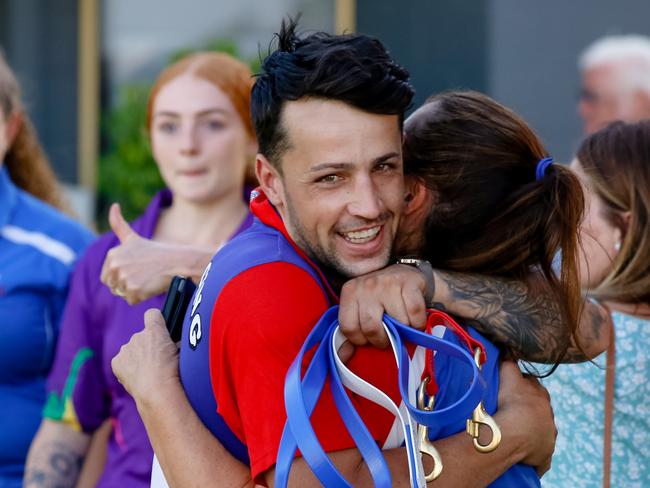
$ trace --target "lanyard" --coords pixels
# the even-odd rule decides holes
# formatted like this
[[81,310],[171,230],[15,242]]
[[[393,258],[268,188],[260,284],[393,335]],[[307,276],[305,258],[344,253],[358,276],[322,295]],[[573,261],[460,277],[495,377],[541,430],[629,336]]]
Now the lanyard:
[[[417,331],[384,314],[383,325],[388,335],[398,369],[398,383],[402,401],[399,407],[386,394],[353,373],[340,361],[337,352],[344,339],[338,328],[338,307],[331,307],[321,318],[307,338],[286,374],[284,395],[287,419],[282,436],[276,462],[275,483],[278,487],[286,486],[296,449],[300,449],[302,456],[323,485],[347,487],[351,486],[338,471],[320,444],[311,424],[310,418],[328,377],[333,398],[346,427],[368,467],[376,487],[392,487],[390,471],[380,449],[353,405],[344,387],[380,405],[390,411],[400,423],[403,431],[409,464],[410,479],[412,487],[425,487],[426,483],[420,456],[420,441],[417,434],[418,425],[427,427],[442,426],[469,418],[483,398],[486,386],[476,362],[466,349],[472,346],[479,348],[484,359],[484,349],[449,317],[439,312],[430,314],[428,323],[432,325],[445,325],[461,335],[465,348],[426,333]],[[428,350],[439,352],[466,363],[472,369],[472,379],[464,395],[453,404],[438,410],[420,408],[410,401],[408,387],[410,361],[405,341],[421,346]],[[316,350],[304,376],[301,379],[301,368],[305,354],[315,346]]]

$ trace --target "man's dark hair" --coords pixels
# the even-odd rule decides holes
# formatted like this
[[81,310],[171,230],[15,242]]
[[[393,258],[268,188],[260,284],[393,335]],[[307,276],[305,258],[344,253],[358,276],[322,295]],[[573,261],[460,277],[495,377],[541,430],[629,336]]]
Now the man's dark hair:
[[405,111],[410,104],[414,94],[407,71],[391,59],[386,49],[377,38],[358,34],[335,35],[320,32],[301,38],[296,34],[297,20],[290,19],[282,22],[280,33],[276,35],[278,47],[263,60],[260,73],[252,90],[251,105],[251,114],[257,137],[260,153],[264,154],[275,167],[280,169],[279,157],[288,147],[287,135],[281,123],[281,114],[285,102],[298,100],[305,97],[313,97],[340,101],[367,112],[385,115],[399,115],[401,123]]

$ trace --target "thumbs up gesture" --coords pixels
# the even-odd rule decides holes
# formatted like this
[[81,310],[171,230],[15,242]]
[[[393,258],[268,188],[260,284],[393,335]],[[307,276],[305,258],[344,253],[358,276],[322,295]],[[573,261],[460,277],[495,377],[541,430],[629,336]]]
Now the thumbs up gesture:
[[107,253],[102,269],[100,279],[111,291],[114,295],[123,297],[129,304],[135,304],[165,292],[174,276],[179,275],[191,277],[198,283],[204,269],[216,251],[216,248],[212,248],[159,242],[144,238],[134,231],[122,215],[119,204],[114,203],[109,210],[109,223],[120,243]]
[[109,213],[109,225],[121,243],[109,250],[104,261],[100,278],[103,283],[108,286],[113,294],[122,297],[130,304],[134,304],[166,291],[174,272],[170,268],[165,245],[142,237],[136,233],[122,215],[119,204],[115,203],[111,206]]

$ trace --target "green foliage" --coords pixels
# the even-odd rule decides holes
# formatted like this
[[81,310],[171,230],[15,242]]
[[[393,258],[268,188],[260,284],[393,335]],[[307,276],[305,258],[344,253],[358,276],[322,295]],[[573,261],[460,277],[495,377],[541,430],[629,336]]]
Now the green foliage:
[[[99,159],[98,185],[97,228],[102,231],[108,230],[107,216],[110,205],[114,202],[119,202],[126,220],[131,220],[142,213],[151,199],[164,185],[152,156],[148,137],[145,127],[146,105],[152,84],[126,84],[121,89],[118,103],[102,116],[101,131],[104,149]],[[230,40],[216,39],[207,43],[201,50],[225,52],[241,59],[236,44]],[[194,51],[193,49],[183,49],[176,52],[170,57],[169,64]],[[260,64],[258,57],[247,61],[254,74],[258,71]]]
[[138,216],[144,209],[154,194],[164,186],[156,165],[152,157],[148,138],[144,125],[148,95],[150,90],[150,85],[127,85],[122,87],[119,103],[104,116],[102,122],[102,133],[107,149],[100,157],[99,174],[98,228],[105,231],[108,227],[107,218],[108,209],[113,202],[119,202],[124,216],[129,220]]

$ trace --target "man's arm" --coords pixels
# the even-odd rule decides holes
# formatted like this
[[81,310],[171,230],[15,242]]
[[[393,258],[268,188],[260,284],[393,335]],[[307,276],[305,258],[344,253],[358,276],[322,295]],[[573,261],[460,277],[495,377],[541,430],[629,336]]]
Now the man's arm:
[[[502,432],[502,439],[498,448],[490,453],[478,453],[474,448],[470,438],[464,432],[433,442],[443,461],[443,471],[437,480],[427,484],[435,488],[450,487],[483,487],[488,485],[513,465],[519,462],[535,466],[540,476],[549,469],[557,432],[555,427],[548,393],[535,379],[523,377],[514,362],[503,362],[500,373],[499,410],[494,417]],[[347,480],[355,486],[372,486],[372,478],[356,448],[330,453],[330,458]],[[394,487],[410,487],[407,457],[404,449],[395,449],[382,452],[391,470]],[[302,458],[295,458],[289,482],[289,487],[321,486]],[[265,472],[266,484],[273,486],[274,469]]]
[[28,488],[59,487],[75,487],[78,477],[90,443],[91,436],[82,432],[77,432],[68,425],[61,422],[44,419],[29,449],[25,470],[23,487]]
[[[471,325],[497,343],[505,345],[519,358],[537,362],[553,363],[559,360],[566,362],[581,362],[596,356],[607,348],[609,341],[610,316],[603,307],[592,301],[585,301],[578,327],[578,340],[583,353],[571,339],[569,329],[563,321],[559,305],[541,276],[531,275],[525,283],[510,279],[446,272],[434,270],[435,291],[432,306],[473,321]],[[571,345],[563,357],[567,341]]]
[[[431,306],[472,321],[473,326],[496,343],[505,344],[516,357],[536,362],[551,363],[561,360],[565,362],[580,362],[596,356],[608,347],[611,322],[609,315],[603,307],[591,301],[585,302],[578,326],[578,341],[584,353],[572,342],[566,355],[562,356],[565,344],[569,341],[569,332],[562,319],[559,307],[552,293],[541,277],[532,275],[526,282],[502,278],[446,272],[434,270],[434,294]],[[349,281],[344,285],[341,295],[340,319],[342,331],[356,346],[369,342],[382,348],[388,344],[381,322],[384,311],[401,321],[417,328],[424,328],[426,321],[426,306],[423,295],[427,283],[421,272],[414,268],[403,265],[394,265],[381,270]]]
[[[170,487],[212,486],[237,487],[253,487],[249,469],[230,454],[201,422],[187,400],[178,377],[177,349],[169,338],[159,312],[151,309],[145,316],[145,329],[134,336],[112,361],[113,371],[135,400],[152,444]],[[497,450],[489,454],[475,452],[470,438],[464,432],[435,443],[443,458],[445,468],[435,487],[484,486],[517,462],[526,462],[537,467],[541,474],[548,468],[554,444],[555,432],[549,400],[545,390],[531,380],[523,378],[515,366],[506,364],[501,369],[499,399],[500,411],[494,416],[502,431],[502,442]],[[347,477],[363,486],[369,475],[357,450],[351,449],[331,454]],[[395,481],[408,485],[408,469],[403,448],[386,452]],[[300,458],[294,462],[291,479],[296,481],[294,486],[309,486],[309,480],[315,482],[311,472]],[[273,473],[270,469],[266,477],[272,481]]]
[[253,487],[249,469],[230,454],[203,424],[191,406],[183,390],[178,373],[178,349],[169,337],[160,311],[151,309],[146,312],[144,330],[134,335],[113,359],[111,365],[115,375],[134,399],[152,445],[170,487],[195,487],[212,486],[235,487]]

